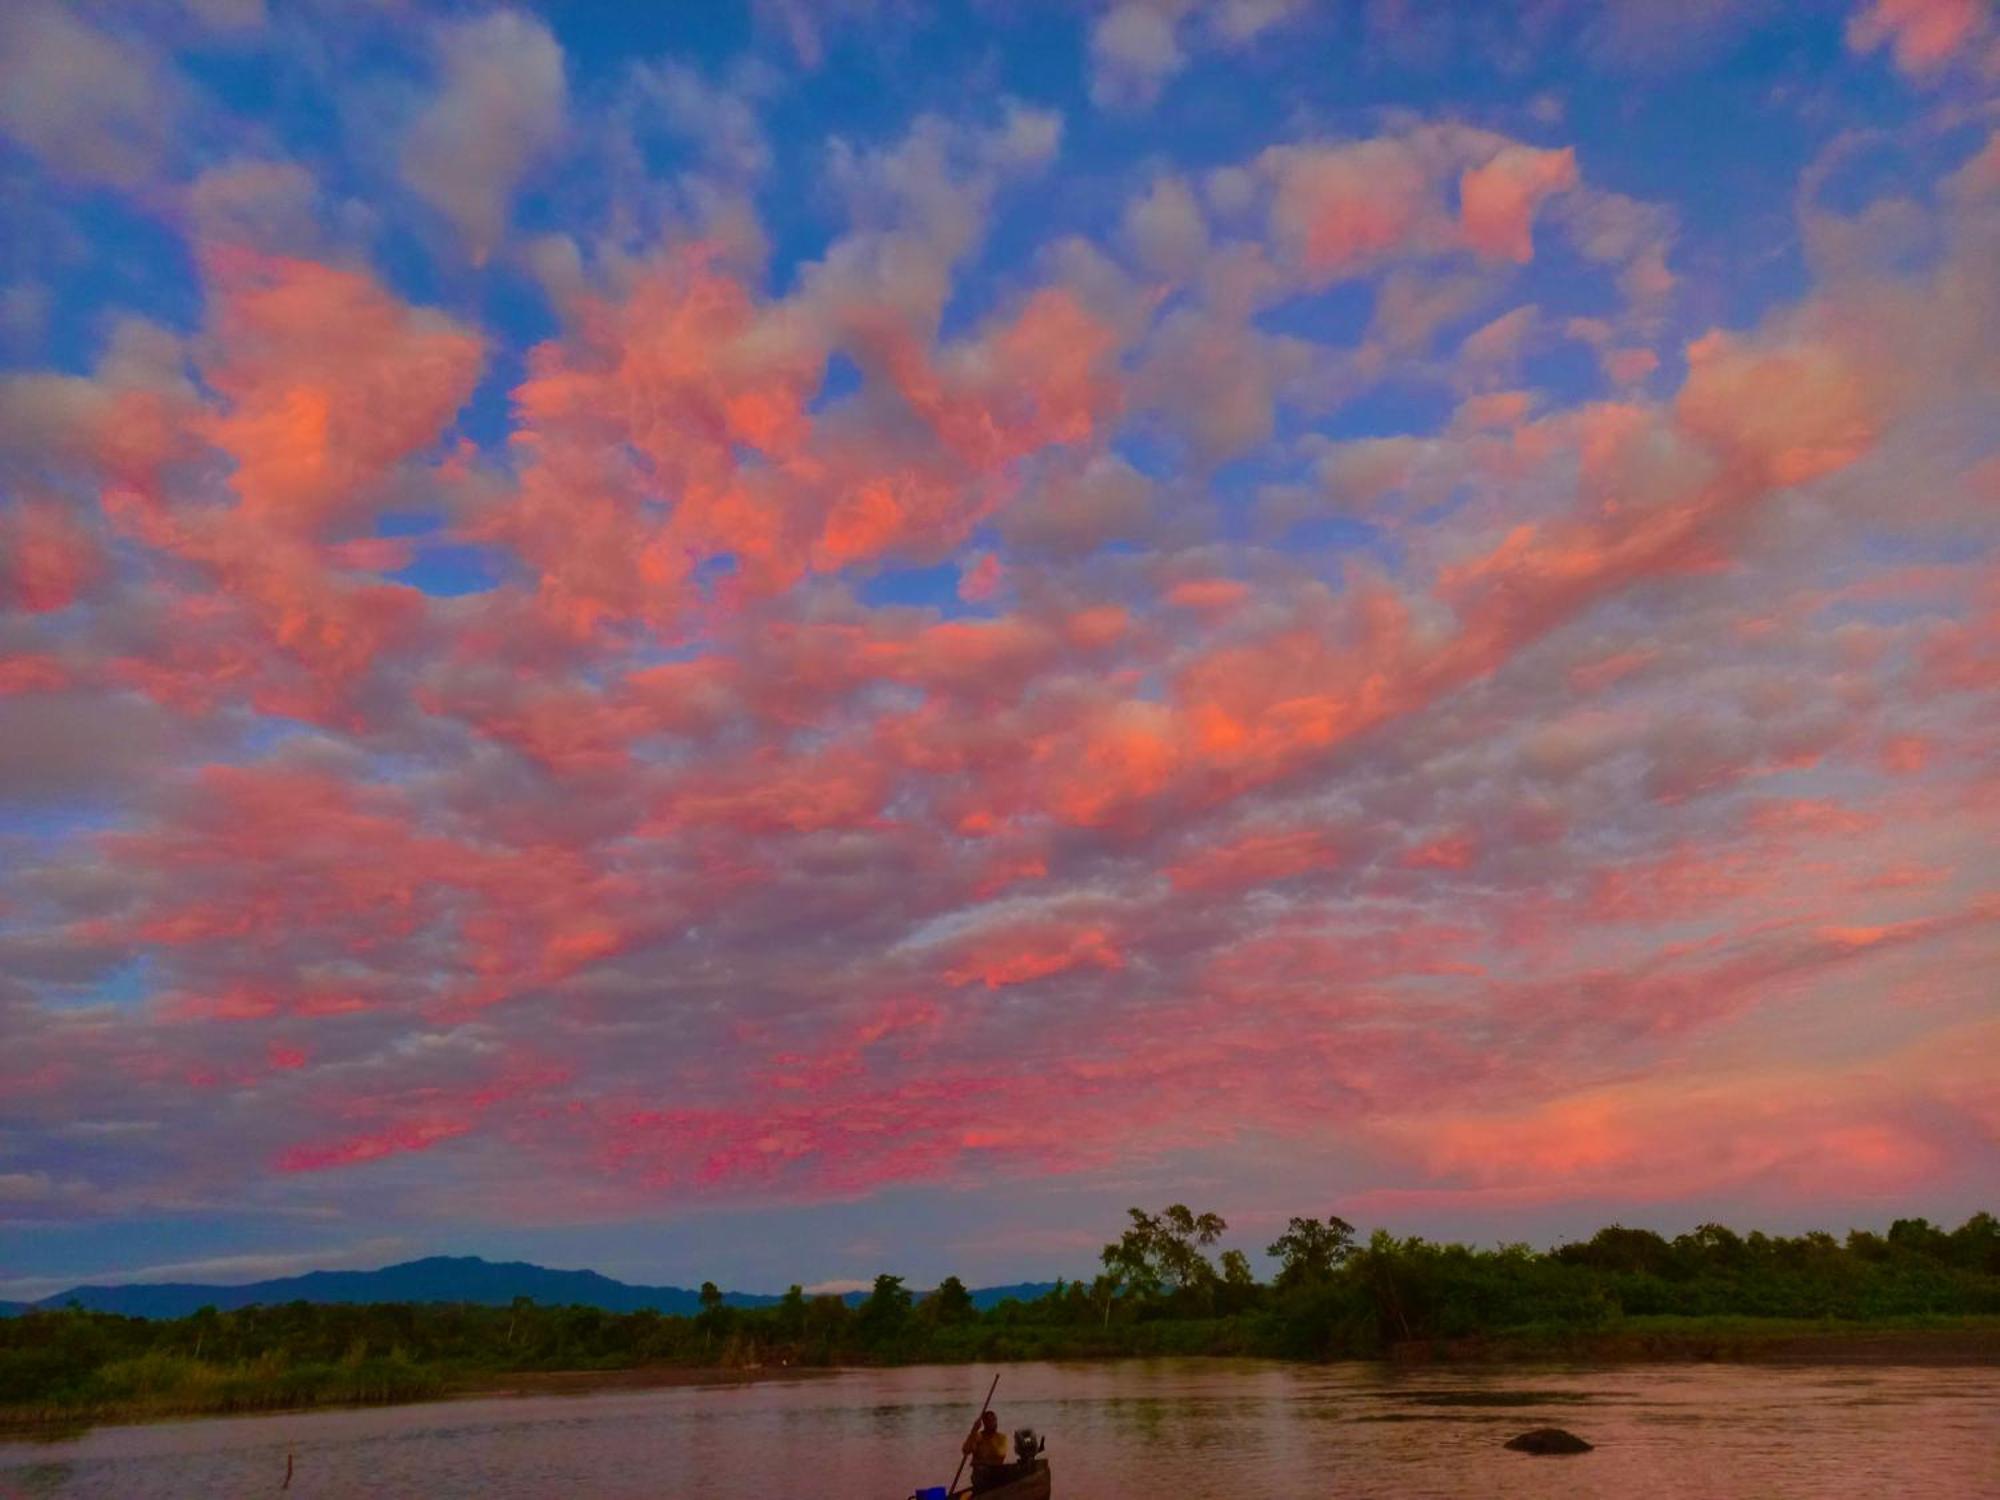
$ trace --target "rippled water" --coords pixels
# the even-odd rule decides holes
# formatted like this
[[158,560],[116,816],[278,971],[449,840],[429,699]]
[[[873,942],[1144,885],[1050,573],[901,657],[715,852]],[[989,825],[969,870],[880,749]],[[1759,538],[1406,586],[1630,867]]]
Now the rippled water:
[[[1261,1497],[1746,1497],[2000,1497],[2000,1369],[1680,1367],[1547,1371],[1389,1370],[1367,1365],[1308,1367],[1202,1360],[1006,1366],[997,1402],[1005,1426],[1033,1425],[1048,1434],[1057,1500],[1257,1500]],[[278,1494],[288,1451],[297,1457],[290,1497],[617,1500],[777,1495],[892,1500],[949,1478],[960,1437],[990,1375],[972,1367],[921,1367],[736,1386],[462,1401],[423,1406],[100,1429],[62,1444],[0,1444],[0,1496],[198,1497]],[[1505,1438],[1535,1425],[1565,1425],[1599,1446],[1576,1458],[1533,1458],[1502,1449]]]

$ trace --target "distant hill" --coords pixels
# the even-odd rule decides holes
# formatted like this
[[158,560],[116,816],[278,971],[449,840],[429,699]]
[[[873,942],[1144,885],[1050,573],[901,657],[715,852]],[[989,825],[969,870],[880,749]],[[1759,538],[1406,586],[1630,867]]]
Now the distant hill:
[[[491,1262],[479,1257],[430,1257],[366,1271],[324,1271],[240,1285],[169,1283],[78,1286],[32,1303],[0,1303],[0,1316],[15,1315],[33,1308],[60,1308],[73,1302],[87,1309],[148,1318],[184,1318],[206,1305],[225,1311],[253,1305],[301,1301],[324,1304],[465,1302],[504,1306],[520,1296],[551,1306],[583,1305],[620,1313],[651,1309],[666,1314],[689,1315],[700,1311],[699,1291],[682,1287],[631,1285],[588,1270],[558,1270],[520,1262]],[[972,1291],[973,1303],[984,1310],[1010,1297],[1026,1300],[1046,1293],[1051,1283],[1022,1283]],[[726,1292],[726,1305],[749,1308],[771,1306],[782,1300],[778,1295]],[[848,1293],[846,1301],[858,1304],[866,1293]]]
[[1025,1302],[1038,1299],[1052,1290],[1056,1284],[1052,1282],[1025,1282],[1007,1285],[972,1289],[969,1294],[975,1306],[982,1311],[988,1310],[1002,1302],[1011,1299]]

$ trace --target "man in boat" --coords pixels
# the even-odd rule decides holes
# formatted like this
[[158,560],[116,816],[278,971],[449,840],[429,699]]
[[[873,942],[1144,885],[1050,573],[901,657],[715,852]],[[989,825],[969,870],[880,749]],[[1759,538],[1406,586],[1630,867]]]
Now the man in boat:
[[1006,1437],[1000,1429],[997,1414],[989,1408],[981,1413],[962,1445],[962,1452],[970,1457],[972,1490],[976,1493],[1007,1483],[1013,1477]]

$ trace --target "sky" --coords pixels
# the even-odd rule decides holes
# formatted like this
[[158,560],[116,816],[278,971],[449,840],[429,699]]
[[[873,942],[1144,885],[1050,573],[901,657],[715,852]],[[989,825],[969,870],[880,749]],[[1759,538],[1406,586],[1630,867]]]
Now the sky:
[[397,0],[9,0],[0,23],[0,1297],[96,1279],[235,1279],[463,1252],[758,1291],[899,1272],[918,1284],[1088,1274],[1129,1204],[1218,1210],[1252,1253],[1298,1213],[1435,1236],[1544,1244],[1608,1223],[1840,1229],[1996,1207],[2000,1089],[2000,20],[1987,0],[998,0],[498,7]]

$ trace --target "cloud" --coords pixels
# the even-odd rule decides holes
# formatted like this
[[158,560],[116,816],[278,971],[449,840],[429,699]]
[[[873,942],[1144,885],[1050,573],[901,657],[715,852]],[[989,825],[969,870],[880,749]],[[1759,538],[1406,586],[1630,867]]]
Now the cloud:
[[1185,62],[1176,35],[1181,6],[1142,0],[1123,0],[1106,11],[1093,25],[1090,44],[1096,72],[1092,87],[1093,100],[1101,105],[1140,105],[1152,102],[1164,80],[1180,70]]
[[1776,1199],[1810,1200],[1834,1194],[1897,1198],[1963,1161],[1966,1147],[1992,1130],[1993,1098],[1965,1060],[1996,1040],[1991,1026],[1975,1026],[1909,1047],[1864,1067],[1768,1068],[1692,1077],[1661,1077],[1570,1095],[1514,1115],[1432,1120],[1402,1125],[1438,1176],[1461,1180],[1472,1192],[1502,1190],[1519,1204],[1554,1194],[1661,1202],[1747,1188]]
[[27,501],[0,516],[0,606],[41,613],[67,609],[103,570],[104,560],[96,541],[65,508],[48,501]]
[[245,521],[310,535],[349,516],[397,461],[433,442],[468,395],[482,356],[480,339],[439,315],[402,304],[366,274],[312,261],[268,256],[227,244],[211,252],[210,273],[215,295],[214,356],[204,362],[204,376],[224,401],[224,409],[207,424],[207,434],[235,463],[233,482]]
[[1460,181],[1461,222],[1468,243],[1481,255],[1527,263],[1533,256],[1531,225],[1536,209],[1546,197],[1574,187],[1578,181],[1574,150],[1547,151],[1508,145],[1485,164],[1464,173]]
[[130,187],[139,186],[159,167],[168,148],[175,121],[176,92],[165,68],[141,46],[98,31],[69,7],[44,0],[22,0],[0,15],[0,128],[34,153],[55,173]]
[[1887,46],[1892,50],[1897,67],[1906,73],[1921,74],[1936,69],[1963,50],[1987,29],[1991,11],[1978,0],[1871,0],[1857,9],[1848,24],[1847,37],[1850,48],[1863,53]]
[[401,148],[400,169],[404,181],[455,226],[476,263],[497,250],[508,228],[514,191],[522,178],[560,143],[565,128],[566,88],[562,50],[543,22],[515,11],[501,10],[440,26],[434,38],[442,81],[439,93],[414,122]]
[[311,174],[297,163],[244,158],[211,168],[195,180],[188,194],[188,205],[200,238],[207,243],[242,247],[276,254],[309,255],[317,246],[319,208],[319,190]]
[[1092,100],[1102,108],[1140,109],[1153,105],[1165,83],[1188,65],[1187,44],[1198,36],[1229,48],[1241,48],[1305,10],[1302,0],[1110,0],[1092,24],[1089,40]]
[[[1114,128],[1069,153],[1061,117],[1020,102],[840,121],[823,147],[775,129],[847,78],[801,82],[770,54],[576,74],[540,24],[507,12],[440,24],[440,90],[405,140],[419,185],[487,261],[433,263],[418,202],[344,203],[359,164],[263,115],[225,141],[179,119],[123,168],[167,253],[142,275],[87,233],[106,201],[54,204],[80,262],[41,245],[25,257],[47,297],[0,392],[0,1084],[10,1108],[4,1215],[101,1233],[182,1215],[544,1225],[989,1186],[1090,1198],[1213,1163],[1274,1213],[1259,1163],[1304,1161],[1389,1212],[1432,1204],[1484,1225],[1531,1205],[1966,1198],[1992,1159],[1990,1093],[1961,1068],[1990,1009],[1996,333],[1993,154],[1984,127],[1887,129],[1887,209],[1758,154],[1739,164],[1761,203],[1799,205],[1803,259],[1776,277],[1733,254],[1749,226],[1610,191],[1657,175],[1572,109],[1573,144],[1417,116],[1321,103],[1279,133],[1220,118],[1205,146]],[[1126,106],[1242,46],[1282,101],[1308,8],[1245,2],[1137,7],[1090,65]],[[1440,33],[1508,47],[1564,24],[1591,55],[1634,11],[1444,15]],[[371,109],[402,87],[309,18],[282,23],[324,47],[292,81]],[[537,238],[507,254],[514,193],[534,183]],[[826,12],[794,13],[800,36],[848,65]],[[1743,33],[1715,7],[1697,8],[1706,46]]]

